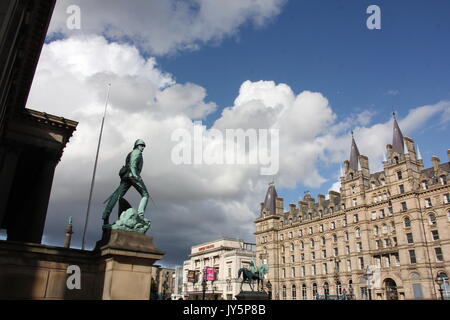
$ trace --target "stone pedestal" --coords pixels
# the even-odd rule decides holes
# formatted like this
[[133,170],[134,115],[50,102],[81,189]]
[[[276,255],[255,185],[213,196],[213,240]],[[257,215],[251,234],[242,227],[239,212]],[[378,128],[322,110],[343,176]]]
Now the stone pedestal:
[[97,242],[96,247],[94,251],[98,252],[99,266],[99,278],[104,280],[98,286],[100,299],[105,300],[150,300],[150,295],[151,279],[153,264],[164,257],[164,252],[155,248],[152,237],[137,233],[119,230],[105,230],[103,238]]
[[242,291],[237,295],[235,296],[237,300],[269,300],[269,294],[268,294],[264,292]]

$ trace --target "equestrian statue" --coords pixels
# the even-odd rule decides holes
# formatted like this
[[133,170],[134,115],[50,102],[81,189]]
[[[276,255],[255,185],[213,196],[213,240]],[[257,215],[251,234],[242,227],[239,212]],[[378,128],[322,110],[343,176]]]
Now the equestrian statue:
[[238,278],[240,278],[242,273],[243,279],[240,288],[242,292],[242,286],[244,283],[248,283],[253,293],[254,291],[253,284],[256,279],[257,283],[257,291],[263,291],[264,286],[263,279],[264,281],[264,276],[268,271],[268,266],[267,264],[263,264],[258,267],[253,259],[250,263],[250,269],[244,268],[239,269],[238,274]]

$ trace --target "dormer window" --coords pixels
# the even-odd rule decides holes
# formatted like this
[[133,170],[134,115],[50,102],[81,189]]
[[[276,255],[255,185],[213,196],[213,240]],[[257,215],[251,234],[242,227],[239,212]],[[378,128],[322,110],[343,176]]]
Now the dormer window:
[[399,163],[399,159],[396,155],[394,158],[394,163],[397,164]]
[[384,187],[385,183],[386,183],[384,178],[383,178],[379,181],[381,181],[381,185],[383,185]]
[[356,193],[356,187],[354,184],[351,188],[351,193],[354,194]]
[[440,176],[440,182],[442,185],[446,185],[447,184],[447,180],[445,175],[441,175],[443,176]]
[[428,188],[428,183],[425,179],[423,182],[422,180],[422,188],[423,190],[427,190]]
[[444,204],[446,204],[450,203],[450,194],[448,193],[443,195],[443,200]]
[[352,173],[350,173],[350,179],[353,179],[354,178],[354,174]]
[[376,185],[374,181],[372,181],[371,184],[371,188],[374,189],[376,188]]

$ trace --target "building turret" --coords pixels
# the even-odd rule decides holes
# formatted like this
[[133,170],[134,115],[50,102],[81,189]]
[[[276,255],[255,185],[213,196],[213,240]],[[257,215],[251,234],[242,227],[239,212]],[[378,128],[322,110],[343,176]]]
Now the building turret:
[[275,215],[276,213],[276,201],[278,196],[276,191],[275,186],[272,182],[268,188],[263,206],[263,211],[265,209],[268,215]]
[[352,134],[352,142],[350,155],[349,160],[349,168],[353,169],[354,171],[358,171],[359,167],[358,165],[359,163],[359,158],[360,154],[353,135],[353,131]]
[[392,150],[397,153],[400,154],[404,154],[404,141],[402,133],[399,126],[397,122],[395,113],[393,113],[394,120],[393,133],[393,137]]

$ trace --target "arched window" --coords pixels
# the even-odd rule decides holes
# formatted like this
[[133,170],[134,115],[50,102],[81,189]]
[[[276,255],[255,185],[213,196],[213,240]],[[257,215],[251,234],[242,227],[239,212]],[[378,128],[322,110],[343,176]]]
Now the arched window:
[[321,237],[321,244],[324,246],[326,244],[326,240],[325,237]]
[[325,295],[329,295],[330,294],[329,291],[329,286],[328,282],[325,282],[323,286],[324,292]]
[[303,284],[302,287],[302,296],[303,300],[307,300],[307,288],[305,284]]
[[265,247],[263,247],[263,250],[264,254],[267,254],[267,248]]
[[342,286],[340,281],[337,281],[336,284],[336,292],[338,295],[342,295]]
[[335,228],[335,222],[331,222],[331,227],[330,225],[331,230],[334,230]]
[[286,287],[287,286],[283,285],[282,290],[282,299],[285,300],[286,300]]
[[300,241],[300,248],[303,249],[304,249],[304,242],[302,241]]
[[388,228],[386,224],[383,224],[382,226],[382,230],[383,234],[389,233],[388,232]]
[[296,300],[296,286],[294,285],[293,284],[291,290],[292,296],[292,300]]
[[378,226],[374,226],[373,231],[374,235],[378,235],[379,234],[379,230]]
[[428,219],[429,217],[429,224],[432,225],[436,225],[436,218],[434,214],[429,214]]
[[315,243],[314,239],[311,239],[310,243],[310,247],[313,248],[315,247]]
[[404,220],[404,227],[409,228],[407,227],[411,227],[411,221],[409,217],[405,217]]
[[281,247],[281,252],[284,253],[285,252],[285,248],[283,244]]
[[358,238],[362,237],[361,236],[361,232],[359,228],[356,228],[355,231],[355,236]]
[[344,235],[346,241],[350,240],[349,239],[349,235],[348,232],[345,232]]
[[313,283],[312,288],[312,294],[314,298],[318,295],[317,284],[315,283]]
[[289,236],[288,234],[289,239],[292,239],[293,234],[291,233],[293,232],[289,232]]
[[295,250],[295,246],[294,243],[291,243],[290,248],[291,246],[291,251],[294,251]]
[[449,279],[446,273],[444,272],[440,272],[438,275],[438,277],[440,277],[444,279],[444,281],[442,285],[442,292],[444,299],[450,299],[450,288]]
[[335,234],[333,234],[332,238],[333,236],[333,242],[336,243],[337,241],[337,235]]

